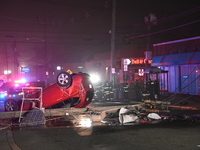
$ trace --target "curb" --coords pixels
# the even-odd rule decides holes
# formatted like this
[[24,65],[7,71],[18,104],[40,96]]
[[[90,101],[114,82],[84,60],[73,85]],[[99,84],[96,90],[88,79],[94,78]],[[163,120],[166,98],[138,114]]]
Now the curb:
[[7,138],[8,143],[12,150],[21,150],[16,144],[13,139],[12,132],[13,131],[7,130],[6,136]]

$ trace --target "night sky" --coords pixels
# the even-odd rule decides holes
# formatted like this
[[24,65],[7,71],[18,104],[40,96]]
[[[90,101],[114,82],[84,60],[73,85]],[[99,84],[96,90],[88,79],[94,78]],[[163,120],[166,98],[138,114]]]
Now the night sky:
[[[1,53],[0,60],[1,64],[5,64],[5,57],[7,54],[8,63],[13,63],[13,52],[14,50],[20,65],[39,65],[44,63],[44,55],[48,56],[46,62],[50,64],[69,62],[80,62],[83,56],[89,57],[91,54],[110,51],[111,39],[110,31],[112,24],[112,0],[0,0],[0,49]],[[174,40],[196,36],[200,36],[200,0],[170,0],[166,1],[156,0],[116,0],[116,35],[115,50],[130,49],[130,50],[134,47],[145,47],[148,38],[147,34],[151,33],[151,44]],[[144,17],[151,13],[157,17],[156,25],[152,24],[149,31],[144,21]],[[128,39],[128,41],[124,41],[124,38]]]

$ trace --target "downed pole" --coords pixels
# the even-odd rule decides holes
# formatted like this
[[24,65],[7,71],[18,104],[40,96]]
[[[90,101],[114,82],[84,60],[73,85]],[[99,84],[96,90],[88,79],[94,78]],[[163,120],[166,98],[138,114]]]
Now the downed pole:
[[[100,107],[95,107],[79,108],[66,108],[50,109],[45,109],[44,112],[45,117],[52,116],[61,116],[74,114],[78,114],[82,113],[87,112],[88,108],[90,110],[98,111],[102,111],[116,109],[123,107],[129,106],[127,105],[119,105],[117,106]],[[11,112],[0,112],[0,119],[17,118],[21,117],[20,116],[20,111],[13,111]],[[27,113],[31,110],[26,110],[28,111],[22,111],[22,116],[26,113]]]

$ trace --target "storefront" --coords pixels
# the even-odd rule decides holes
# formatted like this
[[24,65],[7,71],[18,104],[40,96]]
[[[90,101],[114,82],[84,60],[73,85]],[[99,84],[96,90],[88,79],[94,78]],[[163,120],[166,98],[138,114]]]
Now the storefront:
[[145,78],[145,74],[144,73],[145,69],[149,68],[151,65],[152,60],[147,60],[144,58],[122,58],[122,65],[121,69],[122,67],[121,73],[120,73],[122,78],[120,79],[120,83],[129,83],[129,84],[133,83],[137,80],[142,83],[144,83]]
[[167,84],[167,79],[168,81],[168,88],[170,93],[176,93],[193,94],[195,95],[200,94],[200,58],[200,52],[194,52],[192,53],[178,54],[174,55],[170,55],[162,56],[162,58],[161,60],[159,56],[153,59],[152,66],[159,66],[160,68],[169,72],[169,78],[162,78],[161,80],[162,82]]
[[[155,44],[154,47],[156,51],[155,53],[158,54],[162,54],[164,53],[169,55],[164,55],[156,56],[154,57],[151,65],[156,66],[163,70],[168,71],[168,77],[164,76],[161,77],[160,82],[165,83],[166,86],[167,85],[169,93],[179,93],[184,94],[199,95],[200,93],[200,41],[200,37],[194,37],[196,38],[192,38],[174,41],[159,44]],[[176,51],[176,54],[172,54],[175,53]]]

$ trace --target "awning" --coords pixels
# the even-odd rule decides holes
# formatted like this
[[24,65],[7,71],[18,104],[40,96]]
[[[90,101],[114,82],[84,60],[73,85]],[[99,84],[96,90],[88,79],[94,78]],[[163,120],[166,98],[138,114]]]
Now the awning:
[[200,64],[200,52],[196,52],[193,57],[191,61],[191,64]]
[[151,64],[152,65],[153,63],[153,66],[161,65],[159,64],[162,62],[163,56],[157,56],[156,58],[155,56]]
[[158,56],[154,57],[152,62],[151,65],[154,66],[166,66],[179,65],[196,64],[200,64],[200,52],[195,52],[191,53],[187,53],[177,54],[172,55]]

